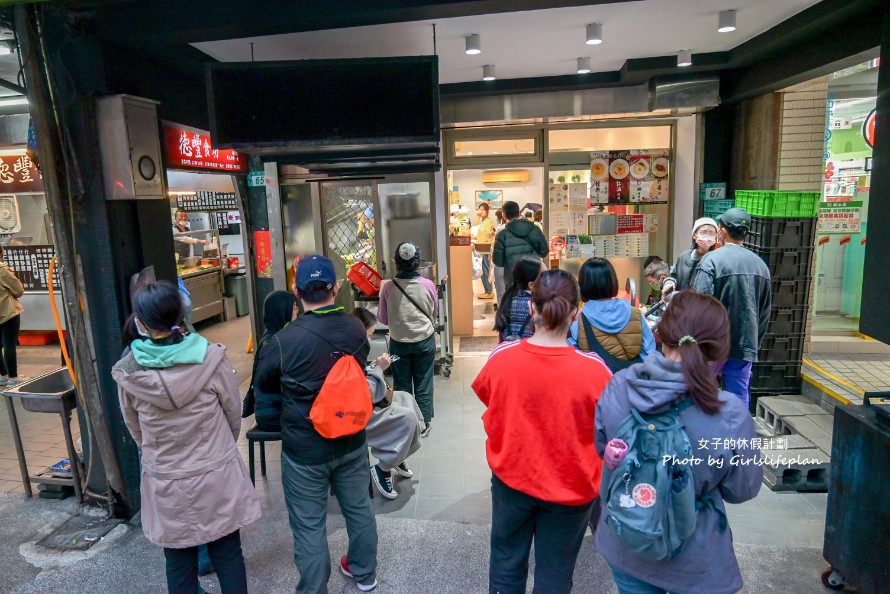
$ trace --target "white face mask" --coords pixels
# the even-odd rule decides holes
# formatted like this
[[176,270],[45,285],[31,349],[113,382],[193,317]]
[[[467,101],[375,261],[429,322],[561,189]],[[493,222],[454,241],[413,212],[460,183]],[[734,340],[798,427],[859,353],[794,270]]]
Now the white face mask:
[[697,245],[702,248],[707,249],[711,247],[716,244],[716,239],[712,237],[697,237],[695,240]]
[[137,333],[141,336],[145,338],[151,338],[151,336],[147,329],[138,318],[134,318]]

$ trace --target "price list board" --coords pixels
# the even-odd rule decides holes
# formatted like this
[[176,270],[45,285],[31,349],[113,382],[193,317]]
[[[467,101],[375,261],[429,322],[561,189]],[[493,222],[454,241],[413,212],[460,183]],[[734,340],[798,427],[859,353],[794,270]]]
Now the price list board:
[[233,192],[217,192],[198,190],[194,196],[188,195],[177,197],[177,207],[185,211],[190,212],[227,211],[238,210],[239,206],[236,194]]
[[[22,283],[26,291],[48,291],[48,282],[50,262],[54,254],[54,249],[52,245],[30,245],[28,246],[8,246],[4,248],[4,259]],[[57,266],[53,275],[53,284],[55,289],[60,290],[59,270]]]

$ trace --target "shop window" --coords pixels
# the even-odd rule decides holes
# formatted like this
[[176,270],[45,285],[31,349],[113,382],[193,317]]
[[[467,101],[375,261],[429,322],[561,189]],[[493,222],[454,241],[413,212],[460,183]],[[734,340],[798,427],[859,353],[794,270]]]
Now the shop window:
[[543,129],[525,129],[507,131],[499,130],[495,131],[487,130],[457,131],[447,135],[447,161],[452,168],[458,164],[463,167],[487,163],[497,163],[501,164],[543,162]]

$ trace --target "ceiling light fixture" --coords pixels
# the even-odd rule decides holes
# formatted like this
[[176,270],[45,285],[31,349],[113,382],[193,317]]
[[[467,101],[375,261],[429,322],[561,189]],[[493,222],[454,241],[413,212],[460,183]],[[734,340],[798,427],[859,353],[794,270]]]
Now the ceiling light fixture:
[[28,104],[28,99],[23,96],[13,96],[11,97],[0,97],[0,107],[3,107],[19,105],[24,105]]
[[470,34],[465,36],[465,48],[466,54],[471,55],[481,54],[481,39],[480,35],[476,34]]
[[600,23],[587,24],[586,33],[586,44],[591,45],[601,44],[603,41],[603,25]]
[[677,67],[687,67],[692,65],[692,55],[690,50],[680,50],[677,55]]
[[590,62],[590,57],[578,57],[577,60],[577,73],[582,74],[591,73]]
[[718,32],[724,33],[736,30],[736,10],[726,10],[719,13],[718,24]]
[[483,81],[492,81],[496,79],[495,70],[495,65],[483,65]]

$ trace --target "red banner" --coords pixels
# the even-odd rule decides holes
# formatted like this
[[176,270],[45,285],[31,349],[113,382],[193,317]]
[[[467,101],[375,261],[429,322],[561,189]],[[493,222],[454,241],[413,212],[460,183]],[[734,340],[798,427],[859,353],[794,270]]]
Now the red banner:
[[644,215],[640,214],[634,214],[630,215],[617,215],[617,234],[635,234],[644,233],[645,230]]
[[0,193],[44,192],[44,188],[41,175],[30,157],[23,151],[19,154],[0,155]]
[[193,169],[226,173],[246,173],[248,169],[248,161],[247,156],[234,150],[219,150],[212,147],[209,133],[178,125],[164,122],[164,133],[168,167]]
[[259,278],[272,278],[272,248],[270,231],[266,230],[254,231],[254,242],[257,274]]

